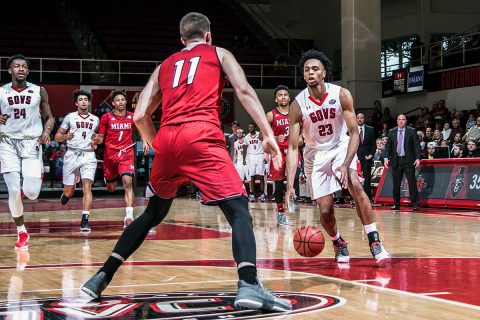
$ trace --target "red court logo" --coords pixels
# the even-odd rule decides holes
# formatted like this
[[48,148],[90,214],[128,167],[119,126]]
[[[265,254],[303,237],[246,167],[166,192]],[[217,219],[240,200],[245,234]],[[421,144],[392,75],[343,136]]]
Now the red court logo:
[[[259,311],[237,310],[233,307],[236,292],[172,292],[168,293],[144,293],[129,295],[104,296],[100,301],[89,301],[84,298],[52,299],[38,299],[0,303],[0,319],[83,319],[196,319],[209,320],[232,319],[260,319],[273,318],[283,314],[275,313],[263,313]],[[344,298],[311,293],[285,292],[276,292],[279,297],[292,300],[293,310],[287,314],[296,314],[303,313],[340,306],[346,302]]]

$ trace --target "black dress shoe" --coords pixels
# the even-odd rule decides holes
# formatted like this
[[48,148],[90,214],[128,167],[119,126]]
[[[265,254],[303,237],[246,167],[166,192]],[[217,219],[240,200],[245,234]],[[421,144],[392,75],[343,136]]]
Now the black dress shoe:
[[391,210],[399,210],[400,208],[400,206],[399,205],[395,205],[391,207]]

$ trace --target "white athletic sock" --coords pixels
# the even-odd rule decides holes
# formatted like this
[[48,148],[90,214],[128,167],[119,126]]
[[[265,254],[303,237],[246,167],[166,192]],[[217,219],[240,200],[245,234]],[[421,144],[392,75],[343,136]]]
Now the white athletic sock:
[[333,237],[331,237],[331,240],[334,241],[338,240],[340,238],[340,234],[338,230],[337,229],[337,234]]
[[125,209],[126,217],[129,218],[133,219],[133,207],[126,207]]
[[17,226],[17,233],[23,232],[27,232],[25,225],[20,225],[22,226]]
[[375,222],[373,223],[368,225],[364,225],[364,229],[367,234],[371,232],[377,231],[377,227]]
[[90,213],[90,211],[82,211],[82,216],[85,215],[87,215],[87,219],[89,217]]

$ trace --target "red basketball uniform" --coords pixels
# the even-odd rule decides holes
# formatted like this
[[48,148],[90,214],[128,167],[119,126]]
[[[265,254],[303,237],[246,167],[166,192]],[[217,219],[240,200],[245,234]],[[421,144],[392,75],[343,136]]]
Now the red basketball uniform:
[[135,173],[134,160],[134,153],[132,136],[134,127],[133,117],[133,113],[127,111],[125,116],[121,117],[114,114],[114,110],[103,115],[101,119],[99,133],[104,135],[106,148],[104,155],[104,162],[103,166],[105,181],[110,182],[116,181],[118,177],[127,174],[132,175]]
[[271,177],[273,181],[285,180],[286,163],[286,155],[288,147],[289,125],[289,121],[288,114],[283,114],[277,108],[272,109],[273,117],[273,121],[271,125],[274,136],[285,135],[286,137],[283,142],[276,141],[282,153],[282,163],[281,167],[277,170],[272,166],[270,166],[270,171]]
[[192,182],[200,189],[204,203],[209,204],[215,204],[221,200],[235,198],[246,194],[243,184],[230,158],[226,148],[224,136],[220,128],[219,112],[221,107],[221,97],[226,80],[216,51],[216,47],[202,43],[194,43],[166,59],[161,66],[158,80],[162,96],[162,112],[161,127],[153,143],[155,154],[149,186],[153,192],[162,198],[173,198],[179,186]]

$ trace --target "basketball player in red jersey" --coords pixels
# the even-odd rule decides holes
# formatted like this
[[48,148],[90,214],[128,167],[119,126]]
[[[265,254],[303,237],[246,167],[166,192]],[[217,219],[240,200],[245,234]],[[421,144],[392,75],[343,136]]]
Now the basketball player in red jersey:
[[[135,172],[134,160],[135,156],[134,147],[135,144],[132,138],[134,128],[133,113],[126,110],[127,104],[127,94],[123,91],[113,91],[111,95],[114,110],[103,115],[100,121],[99,133],[95,136],[99,145],[105,141],[106,149],[104,155],[104,163],[103,168],[106,187],[109,192],[114,192],[116,187],[117,181],[121,178],[125,193],[125,210],[124,227],[128,226],[133,220],[133,213],[134,193],[132,185],[133,179]],[[149,154],[149,146],[144,140],[142,146],[144,154]]]
[[[135,123],[146,141],[153,146],[156,154],[147,193],[150,197],[147,209],[126,228],[109,258],[96,274],[82,287],[83,291],[95,298],[99,297],[123,262],[141,245],[151,228],[159,224],[167,215],[178,187],[192,182],[201,190],[203,203],[219,206],[232,228],[232,248],[240,279],[235,304],[236,308],[257,309],[269,311],[288,311],[292,309],[290,301],[279,298],[263,288],[257,276],[255,238],[245,190],[226,149],[224,137],[220,128],[219,112],[221,104],[221,94],[228,77],[240,102],[258,125],[263,135],[264,150],[272,156],[272,164],[278,168],[282,157],[255,91],[248,83],[242,69],[232,54],[225,49],[211,45],[210,21],[202,14],[193,12],[184,16],[180,22],[180,36],[185,48],[169,57],[155,70],[140,96],[134,116]],[[156,134],[151,116],[161,102],[163,111],[160,130]]]
[[281,168],[277,171],[274,167],[270,169],[271,177],[275,184],[275,190],[274,195],[278,213],[277,216],[278,224],[284,225],[288,225],[289,222],[284,210],[283,205],[285,170],[285,157],[288,146],[289,127],[288,114],[288,109],[290,102],[290,93],[289,88],[283,85],[281,85],[276,87],[274,91],[275,101],[278,105],[266,114],[267,120],[271,126],[278,145],[283,155],[284,155]]
[[302,55],[300,66],[303,70],[304,77],[308,87],[298,94],[290,106],[289,117],[289,146],[287,156],[287,200],[296,194],[293,187],[293,174],[297,168],[298,138],[302,127],[305,140],[304,158],[305,170],[312,197],[319,207],[321,224],[333,241],[336,262],[348,263],[350,259],[347,243],[343,240],[337,227],[333,205],[333,193],[347,187],[356,204],[356,210],[369,240],[370,250],[377,263],[384,263],[389,261],[391,257],[380,241],[373,211],[369,199],[365,193],[358,177],[356,154],[359,142],[359,133],[351,93],[344,88],[324,81],[331,62],[321,51],[309,50]]

